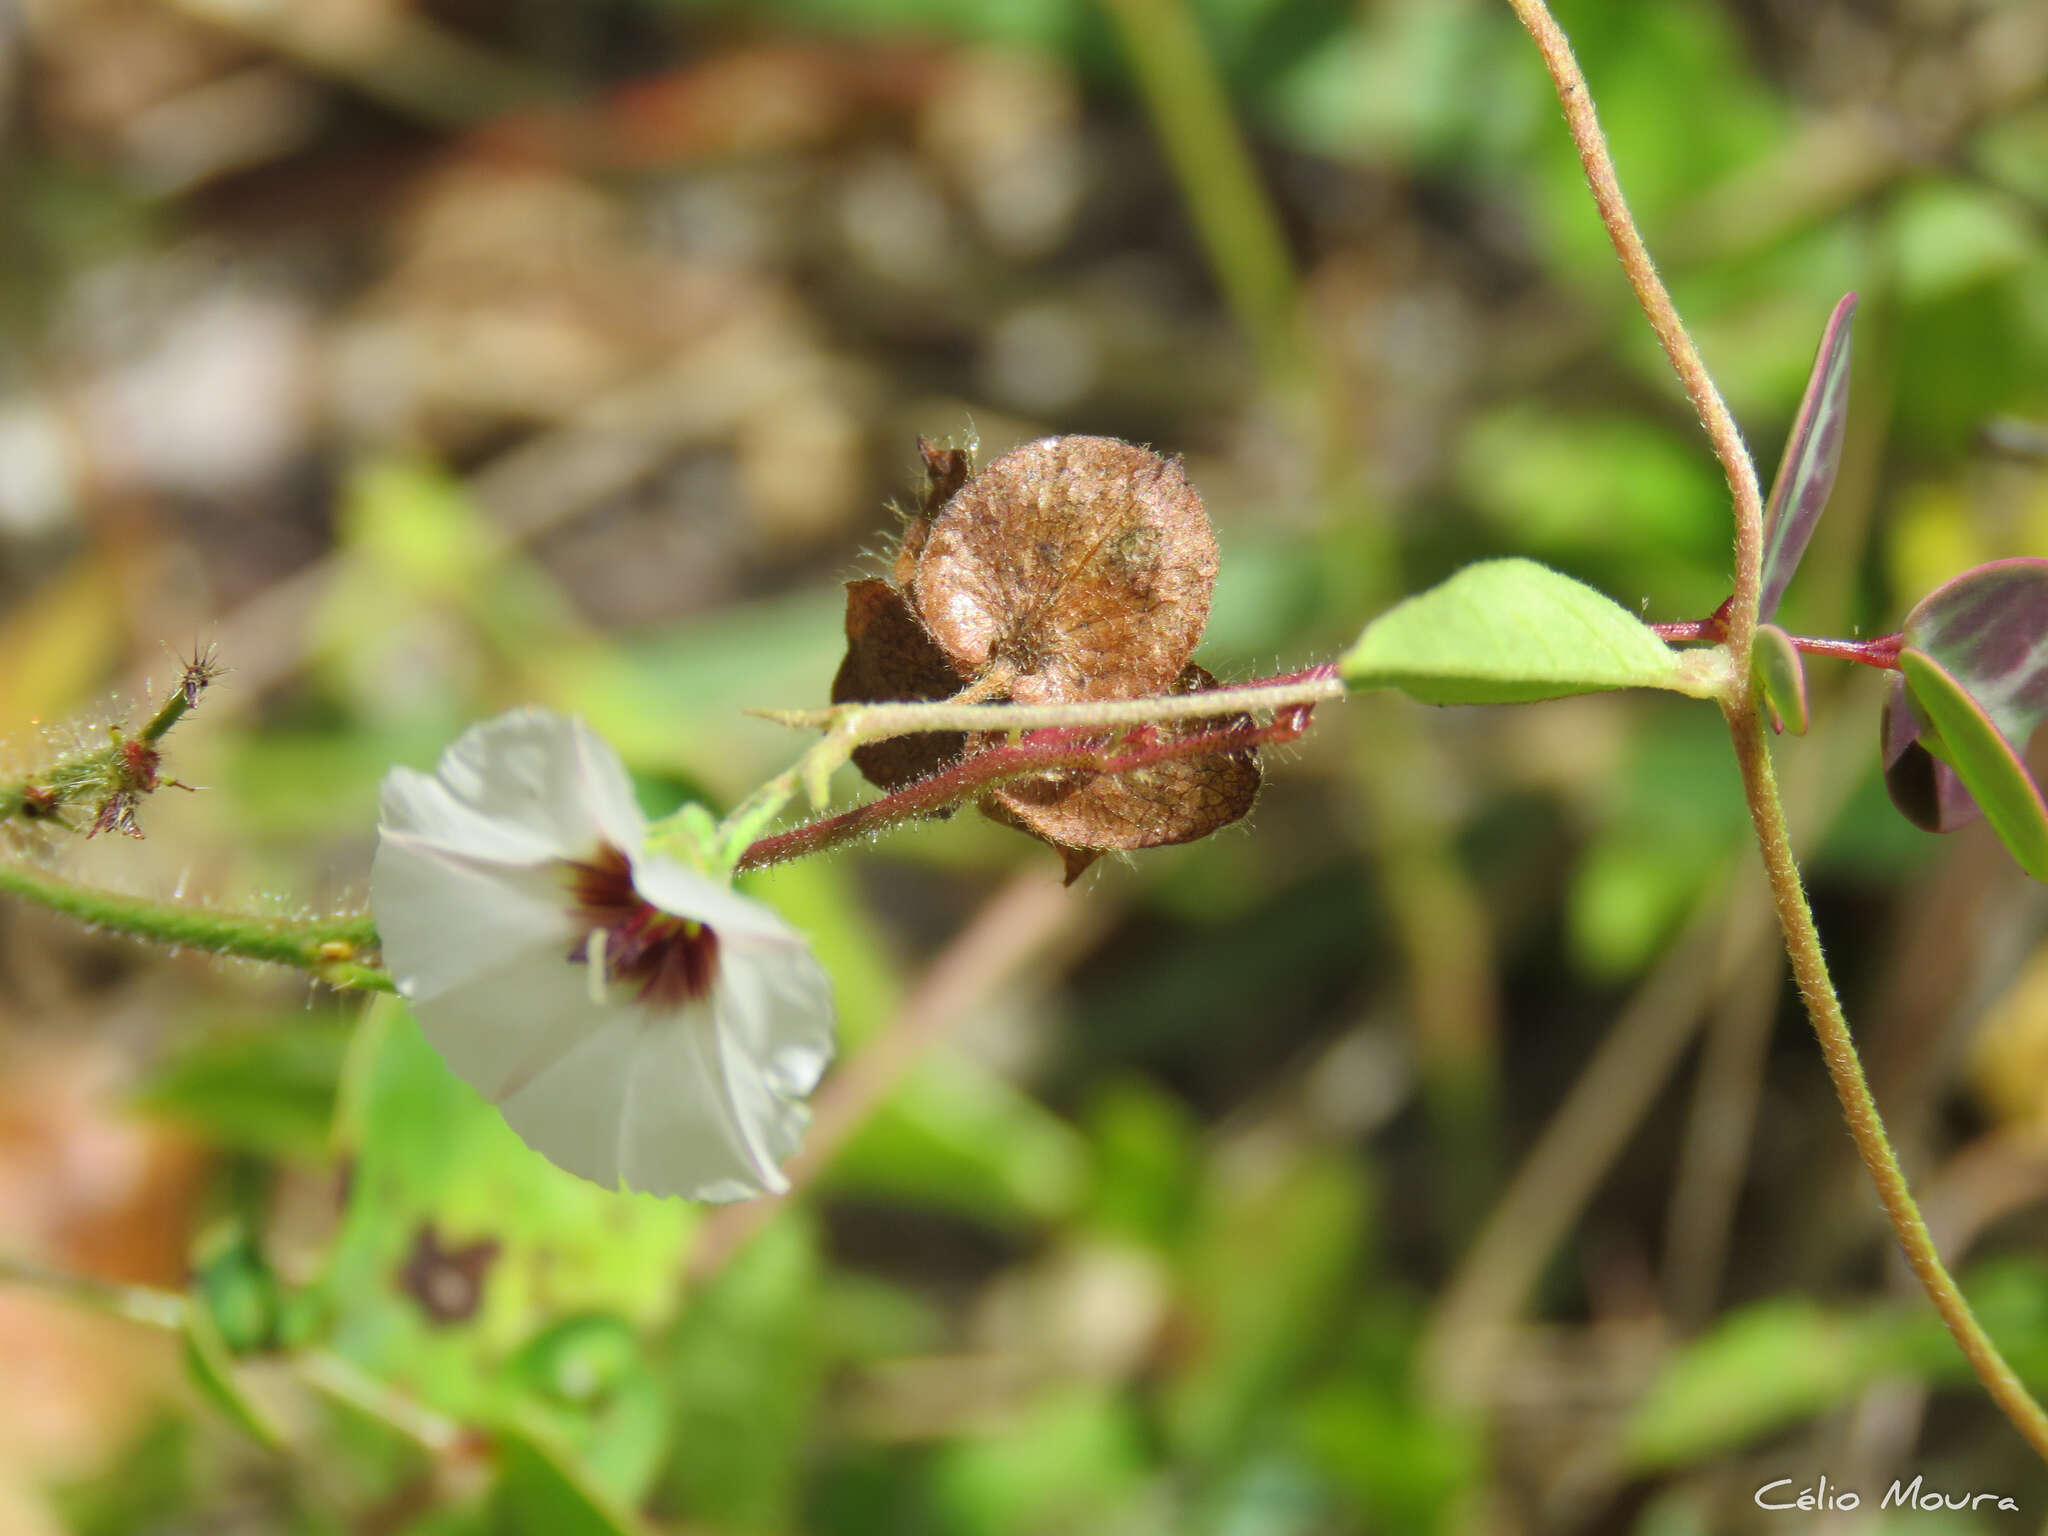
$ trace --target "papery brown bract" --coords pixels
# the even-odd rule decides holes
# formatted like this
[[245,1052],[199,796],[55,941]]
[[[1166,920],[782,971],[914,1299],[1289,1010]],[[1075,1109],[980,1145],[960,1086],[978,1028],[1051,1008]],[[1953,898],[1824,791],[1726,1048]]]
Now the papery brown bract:
[[[848,583],[847,655],[833,684],[834,703],[945,699],[967,691],[978,702],[1071,703],[1213,689],[1217,680],[1188,660],[1205,624],[1218,554],[1201,500],[1176,463],[1117,439],[1045,438],[1003,455],[975,475],[967,451],[919,441],[926,481],[919,513],[908,520],[892,568],[897,585],[873,579]],[[1260,786],[1257,746],[1243,742],[1118,773],[1085,768],[1038,774],[990,789],[980,803],[985,815],[1039,838],[1062,852],[1069,884],[1102,853],[1193,841],[1246,814]],[[1003,737],[932,733],[862,745],[852,756],[861,773],[883,790],[898,791],[968,754],[998,749]],[[1257,728],[1250,715],[1151,728],[1123,739],[1177,742],[1211,734],[1226,740]],[[1105,734],[1098,745],[1102,760],[1114,762],[1119,741]]]
[[929,635],[974,679],[1000,683],[1007,698],[1024,703],[1074,702],[1162,693],[1181,675],[1203,630],[1217,570],[1217,549],[1201,502],[1177,463],[1113,438],[1066,437],[1038,440],[995,459],[950,499],[932,523],[906,594]]
[[[833,703],[943,700],[958,691],[964,682],[945,654],[922,629],[897,590],[882,580],[866,579],[847,583],[846,633],[849,647],[831,689]],[[962,733],[924,733],[863,744],[852,753],[855,766],[873,785],[892,792],[959,759],[967,741]]]
[[[1257,746],[1245,746],[1211,755],[1174,759],[1122,773],[1080,771],[1041,775],[1000,786],[984,797],[984,813],[1048,842],[1063,852],[1069,884],[1103,852],[1135,850],[1195,841],[1244,816],[1255,801],[1262,779]],[[1248,714],[1236,715],[1153,728],[1159,740],[1174,741],[1199,735],[1252,731],[1256,724]],[[1202,667],[1190,663],[1171,691],[1182,694],[1216,689],[1218,681]]]
[[908,589],[915,573],[916,564],[930,530],[932,520],[965,484],[972,473],[971,452],[965,448],[943,447],[921,436],[917,445],[924,470],[925,483],[918,513],[906,520],[892,567],[893,578],[898,588]]

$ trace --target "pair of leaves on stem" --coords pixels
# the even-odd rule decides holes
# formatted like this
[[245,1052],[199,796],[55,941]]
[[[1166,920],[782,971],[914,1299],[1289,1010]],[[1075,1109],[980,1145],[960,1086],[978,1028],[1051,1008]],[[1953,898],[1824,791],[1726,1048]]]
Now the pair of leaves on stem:
[[[2023,558],[1993,562],[1964,572],[1925,597],[1905,619],[1880,723],[1881,757],[1888,791],[1901,814],[1928,831],[1950,832],[1984,815],[2023,869],[2048,881],[2048,807],[2022,760],[2027,744],[2048,713],[2048,560]],[[1773,712],[1803,733],[1806,714],[1804,670],[1789,635],[1769,622],[1825,506],[1834,482],[1847,415],[1851,319],[1856,301],[1853,294],[1839,302],[1825,331],[1766,513],[1764,562],[1756,666]]]
[[2019,557],[1976,567],[1938,588],[1912,610],[1904,625],[1899,662],[1883,710],[1881,739],[1887,788],[1900,811],[1927,831],[1950,832],[1984,815],[2022,868],[2037,879],[2048,880],[2048,807],[2022,759],[2028,742],[2048,715],[2048,560]]
[[[1909,613],[1900,635],[1861,648],[1864,660],[1895,666],[1881,720],[1881,755],[1888,789],[1898,810],[1927,831],[1951,832],[1983,814],[2026,872],[2048,881],[2048,803],[2021,761],[2029,740],[2048,715],[2048,559],[2026,558],[1994,562],[1965,572],[1929,595]],[[1381,615],[1339,663],[1353,688],[1392,686],[1435,704],[1519,702],[1616,687],[1653,686],[1712,698],[1726,681],[1713,670],[1723,649],[1675,654],[1646,626],[1598,592],[1525,560],[1482,562]],[[1853,293],[1840,300],[1829,319],[1765,512],[1758,629],[1751,664],[1775,725],[1803,735],[1808,715],[1803,659],[1792,637],[1772,621],[1836,482],[1847,416]],[[1724,639],[1719,615],[1702,627],[1705,638]]]
[[[2021,761],[2027,744],[2048,713],[2048,560],[2024,558],[1994,562],[1967,571],[1926,596],[1906,617],[1880,722],[1881,759],[1888,791],[1901,814],[1928,831],[1951,832],[1984,814],[2020,865],[2036,878],[2048,879],[2048,806]],[[1835,479],[1847,414],[1853,296],[1839,302],[1823,335],[1809,382],[1767,508],[1756,670],[1775,716],[1803,734],[1807,710],[1803,665],[1789,635],[1769,622],[1824,509]]]
[[[1190,659],[1203,629],[1217,572],[1217,548],[1199,497],[1177,463],[1113,438],[1074,436],[1042,439],[1005,454],[974,475],[967,452],[921,443],[927,482],[922,507],[906,526],[890,580],[848,582],[847,654],[832,687],[833,702],[959,699],[972,702],[1079,703],[1213,689],[1217,680]],[[1070,882],[1102,853],[1192,841],[1247,813],[1261,783],[1256,747],[1247,745],[1114,774],[1082,768],[1019,777],[991,788],[979,802],[985,815],[1042,839],[1061,851]],[[853,753],[857,768],[883,790],[900,790],[968,755],[999,749],[1000,736],[929,733],[865,745]],[[1162,740],[1207,732],[1255,729],[1249,715],[1152,729]],[[1076,730],[1075,745],[1110,737]]]
[[[1372,623],[1339,664],[1340,673],[1353,688],[1396,687],[1428,703],[1512,703],[1625,687],[1662,688],[1704,698],[1721,696],[1727,681],[1724,649],[1676,651],[1634,615],[1589,587],[1525,559],[1476,563],[1431,590],[1397,605]],[[1775,718],[1798,734],[1806,729],[1805,683],[1801,658],[1789,635],[1770,622],[1824,509],[1836,477],[1846,418],[1853,294],[1841,299],[1829,320],[1765,513],[1759,632],[1753,663]],[[1723,639],[1717,614],[1705,638]]]

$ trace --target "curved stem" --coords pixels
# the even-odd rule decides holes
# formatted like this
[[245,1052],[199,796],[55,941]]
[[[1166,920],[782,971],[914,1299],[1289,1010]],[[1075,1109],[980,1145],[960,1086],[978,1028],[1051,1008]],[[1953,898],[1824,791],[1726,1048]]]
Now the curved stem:
[[1793,971],[1850,1130],[1908,1262],[1989,1394],[2038,1454],[2048,1460],[2048,1417],[2025,1389],[1982,1328],[1939,1257],[1882,1126],[1827,967],[1793,854],[1754,692],[1750,661],[1758,620],[1762,556],[1763,508],[1759,482],[1735,424],[1675,310],[1627,210],[1587,87],[1566,40],[1542,0],[1509,0],[1539,49],[1554,82],[1604,225],[1638,299],[1702,420],[1729,482],[1734,504],[1736,566],[1734,592],[1719,616],[1736,667],[1722,702]]
[[1758,477],[1735,422],[1682,323],[1629,212],[1587,86],[1564,35],[1542,0],[1509,0],[1532,37],[1553,80],[1571,134],[1603,222],[1632,289],[1697,412],[1727,477],[1736,513],[1736,559],[1735,590],[1728,616],[1727,640],[1737,661],[1737,687],[1745,696],[1761,581],[1763,502]]
[[1120,31],[1136,84],[1143,97],[1226,300],[1241,329],[1252,340],[1269,380],[1283,380],[1302,371],[1305,359],[1298,324],[1294,265],[1277,213],[1230,108],[1225,86],[1186,0],[1105,0],[1105,6]]
[[303,920],[221,912],[165,903],[93,887],[18,865],[0,864],[0,890],[78,919],[94,927],[171,946],[200,949],[221,955],[287,965],[306,970],[336,989],[392,991],[394,986],[386,972],[359,959],[361,952],[377,945],[375,925],[367,914]]
[[1732,701],[1724,708],[1794,976],[1817,1037],[1849,1129],[1910,1267],[1994,1402],[2044,1460],[2048,1460],[2048,1415],[2027,1391],[1984,1330],[1939,1256],[1884,1130],[1830,976],[1790,844],[1769,751],[1756,711]]

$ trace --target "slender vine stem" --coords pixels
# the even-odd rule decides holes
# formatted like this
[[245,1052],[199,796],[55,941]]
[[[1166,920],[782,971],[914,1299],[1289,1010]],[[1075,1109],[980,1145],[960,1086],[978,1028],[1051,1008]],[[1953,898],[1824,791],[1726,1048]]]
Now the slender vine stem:
[[306,970],[336,989],[393,991],[393,983],[386,972],[359,959],[360,953],[377,945],[376,927],[368,914],[302,919],[230,913],[170,904],[89,886],[16,864],[0,864],[0,890],[66,914],[94,927],[171,946],[199,949],[220,955],[283,964]]
[[1186,0],[1104,0],[1124,42],[1134,78],[1144,98],[1226,300],[1245,334],[1253,341],[1269,379],[1284,379],[1302,371],[1306,358],[1300,334],[1293,263],[1272,201],[1231,111],[1224,84]]
[[1736,577],[1727,638],[1738,663],[1738,686],[1746,695],[1761,576],[1763,500],[1757,474],[1735,421],[1682,322],[1628,210],[1590,92],[1564,34],[1543,0],[1508,0],[1533,39],[1551,77],[1603,223],[1633,291],[1702,422],[1728,480],[1736,517]]
[[1829,973],[1786,829],[1769,749],[1755,709],[1730,707],[1726,714],[1796,983],[1819,1042],[1850,1132],[1911,1268],[1989,1395],[2039,1455],[2048,1461],[2048,1415],[2028,1392],[1984,1330],[1938,1253],[1886,1134]]
[[1604,225],[1634,292],[1698,413],[1727,476],[1733,498],[1736,568],[1733,595],[1717,618],[1736,664],[1721,700],[1792,969],[1847,1122],[1894,1232],[1922,1286],[1995,1403],[2041,1456],[2048,1460],[2048,1416],[2028,1393],[1982,1328],[1940,1259],[1886,1136],[1827,967],[1791,845],[1750,670],[1761,584],[1763,509],[1758,477],[1737,428],[1662,284],[1625,204],[1586,82],[1544,0],[1508,0],[1535,41],[1555,85]]

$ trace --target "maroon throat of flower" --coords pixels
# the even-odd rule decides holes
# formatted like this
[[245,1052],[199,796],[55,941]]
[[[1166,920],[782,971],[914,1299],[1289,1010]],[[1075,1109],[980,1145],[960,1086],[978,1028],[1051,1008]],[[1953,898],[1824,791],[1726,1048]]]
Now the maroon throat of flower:
[[603,969],[592,977],[594,992],[601,982],[635,985],[640,1003],[673,1008],[709,997],[718,973],[718,941],[714,931],[702,923],[663,911],[643,898],[634,887],[630,862],[622,851],[606,843],[589,860],[569,863],[569,885],[581,934],[568,959]]

